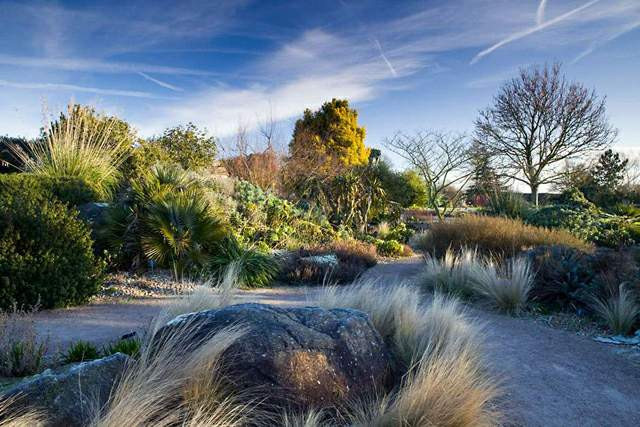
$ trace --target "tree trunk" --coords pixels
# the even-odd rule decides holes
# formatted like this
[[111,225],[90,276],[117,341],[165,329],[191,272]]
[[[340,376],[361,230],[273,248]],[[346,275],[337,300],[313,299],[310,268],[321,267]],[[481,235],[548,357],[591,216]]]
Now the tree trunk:
[[539,204],[539,199],[538,188],[539,188],[538,184],[530,184],[531,194],[531,200],[534,204],[537,208]]

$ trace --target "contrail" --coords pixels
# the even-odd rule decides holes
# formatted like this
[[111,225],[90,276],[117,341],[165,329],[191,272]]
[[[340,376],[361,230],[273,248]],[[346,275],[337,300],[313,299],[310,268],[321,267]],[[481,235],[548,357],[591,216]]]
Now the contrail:
[[150,81],[162,87],[175,91],[183,91],[183,89],[162,81],[154,78],[142,72],[138,72],[137,74]]
[[544,19],[545,12],[547,4],[547,0],[541,0],[537,10],[536,17],[536,23],[537,25],[541,25],[543,23]]
[[378,50],[381,57],[384,61],[388,67],[391,73],[394,77],[397,77],[397,73],[396,71],[384,53],[378,39],[374,38],[373,40]]
[[0,80],[0,87],[7,87],[21,89],[44,90],[59,90],[92,93],[104,95],[119,96],[141,98],[164,99],[172,99],[174,98],[162,97],[146,92],[122,90],[115,90],[81,86],[65,84],[51,83],[27,83],[13,82],[5,80]]
[[525,37],[547,28],[568,18],[599,2],[601,0],[592,0],[585,4],[564,14],[531,28],[513,34],[479,53],[471,60],[470,64],[473,64],[477,62],[483,57],[503,46],[507,44]]

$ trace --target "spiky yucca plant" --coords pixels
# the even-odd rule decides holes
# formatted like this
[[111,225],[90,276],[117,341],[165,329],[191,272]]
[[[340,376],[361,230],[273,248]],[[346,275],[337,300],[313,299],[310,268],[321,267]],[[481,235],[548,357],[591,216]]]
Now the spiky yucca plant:
[[121,177],[120,167],[129,154],[130,147],[112,138],[113,123],[109,119],[104,126],[96,126],[90,109],[70,103],[67,116],[58,121],[50,123],[44,134],[44,139],[25,146],[10,146],[11,151],[22,166],[23,171],[50,177],[76,177],[86,182],[102,199],[111,196]]

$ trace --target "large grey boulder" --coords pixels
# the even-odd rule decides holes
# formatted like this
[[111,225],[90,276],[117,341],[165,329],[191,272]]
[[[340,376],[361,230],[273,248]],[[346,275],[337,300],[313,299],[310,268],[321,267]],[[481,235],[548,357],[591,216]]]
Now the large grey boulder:
[[382,339],[365,313],[351,309],[324,309],[315,307],[295,308],[281,308],[260,304],[241,304],[218,309],[183,315],[173,320],[157,332],[157,339],[188,325],[188,330],[194,331],[189,335],[184,347],[192,349],[213,333],[229,325],[243,325],[248,332],[223,354],[223,363],[237,387],[256,390],[266,405],[287,405],[303,408],[313,406],[339,406],[349,400],[366,397],[385,390],[390,386],[392,363],[391,356]]
[[47,425],[71,427],[87,425],[96,411],[100,409],[106,402],[115,383],[122,373],[125,366],[130,358],[121,352],[104,358],[70,365],[55,371],[49,369],[25,380],[6,392],[3,397],[18,397],[16,404],[22,407],[39,408],[48,416]]

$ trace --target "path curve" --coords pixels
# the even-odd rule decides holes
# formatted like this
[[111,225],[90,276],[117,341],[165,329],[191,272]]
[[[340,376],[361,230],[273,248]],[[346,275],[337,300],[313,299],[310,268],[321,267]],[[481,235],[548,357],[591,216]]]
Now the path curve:
[[[505,392],[503,406],[510,426],[640,426],[640,367],[614,351],[613,347],[570,332],[554,329],[525,318],[516,318],[469,308],[470,316],[486,324],[487,351],[494,370],[503,380]],[[81,339],[101,344],[117,338],[126,333],[144,328],[171,298],[161,298],[114,304],[97,304],[67,309],[44,311],[35,315],[38,334],[50,336],[50,347],[63,349],[71,342]],[[258,302],[280,305],[305,305],[312,289],[287,287],[238,292],[239,302]],[[374,278],[390,284],[409,279],[422,267],[418,257],[407,260],[379,264],[366,272],[362,278]]]
[[[505,392],[503,406],[511,426],[602,426],[635,427],[640,426],[640,365],[615,352],[615,346],[598,343],[589,338],[566,331],[554,329],[526,318],[519,318],[468,308],[469,316],[487,325],[485,330],[488,356],[494,370],[502,379]],[[365,277],[382,277],[388,280],[401,280],[409,278],[420,270],[420,262],[413,260],[378,265],[368,271]]]

